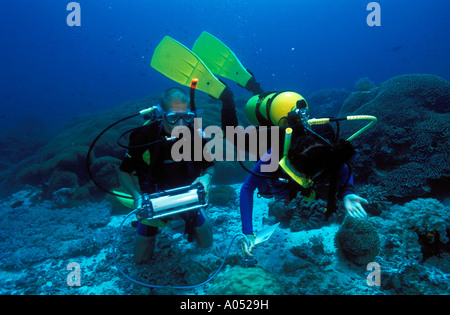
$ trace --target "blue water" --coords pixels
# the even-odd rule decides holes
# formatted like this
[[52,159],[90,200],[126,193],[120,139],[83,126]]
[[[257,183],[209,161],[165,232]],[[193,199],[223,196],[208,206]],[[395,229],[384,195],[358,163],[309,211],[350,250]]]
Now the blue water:
[[[147,0],[80,0],[81,12],[81,26],[69,27],[66,23],[68,0],[16,0],[3,3],[0,12],[2,47],[0,54],[2,78],[0,82],[0,129],[12,128],[26,115],[33,115],[48,122],[62,122],[79,114],[107,109],[126,101],[137,99],[162,90],[175,84],[151,68],[149,64],[154,49],[163,36],[170,35],[190,48],[199,34],[205,30],[219,38],[234,50],[245,66],[253,72],[265,90],[293,89],[304,95],[326,87],[351,88],[360,77],[368,77],[378,84],[396,75],[410,73],[432,73],[450,79],[450,44],[448,39],[450,2],[442,0],[378,1],[381,7],[381,26],[369,27],[366,22],[368,0],[353,1],[261,0],[257,1],[243,0],[202,0],[192,1],[170,0],[159,1]],[[230,85],[238,93],[240,88]]]

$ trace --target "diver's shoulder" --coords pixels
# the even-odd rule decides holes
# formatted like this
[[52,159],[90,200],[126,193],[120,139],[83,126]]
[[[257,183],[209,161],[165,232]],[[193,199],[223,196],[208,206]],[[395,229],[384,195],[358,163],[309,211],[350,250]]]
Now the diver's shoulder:
[[147,141],[151,139],[156,139],[158,136],[160,132],[161,128],[161,123],[163,122],[157,121],[156,122],[137,128],[133,131],[131,132],[130,136],[130,140],[134,142],[134,141],[139,142],[143,141]]

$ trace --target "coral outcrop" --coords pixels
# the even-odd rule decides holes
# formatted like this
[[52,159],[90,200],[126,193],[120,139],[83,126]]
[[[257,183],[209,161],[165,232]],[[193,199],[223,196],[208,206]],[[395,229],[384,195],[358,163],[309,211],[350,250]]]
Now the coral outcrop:
[[338,250],[338,253],[344,258],[358,265],[365,265],[372,261],[378,255],[380,248],[380,237],[376,225],[366,218],[355,218],[347,216],[335,236],[335,244]]
[[[353,143],[360,151],[354,166],[358,181],[382,187],[389,192],[390,199],[398,199],[403,198],[409,200],[419,197],[446,194],[450,188],[450,136],[450,83],[442,78],[432,75],[411,74],[394,77],[366,92],[355,92],[346,100],[338,116],[357,115],[375,115],[378,119],[378,123],[371,129],[355,139]],[[355,122],[342,125],[343,135],[350,135],[364,125]]]
[[292,232],[321,228],[325,222],[325,216],[326,202],[320,199],[310,202],[304,201],[300,193],[299,195],[287,204],[284,199],[276,199],[269,203],[269,215],[275,217],[276,221],[281,222],[283,226],[289,226]]
[[434,255],[438,255],[446,251],[450,251],[449,232],[450,234],[450,208],[445,206],[437,200],[432,198],[424,199],[420,198],[407,203],[403,206],[393,206],[393,215],[402,228],[406,230],[415,232],[417,235],[417,240],[421,246],[421,250],[424,260]]
[[356,81],[355,86],[360,92],[365,92],[370,91],[373,87],[374,89],[375,85],[373,81],[372,81],[367,77],[362,77]]
[[254,267],[245,268],[241,266],[234,266],[222,275],[219,276],[215,279],[213,284],[208,291],[208,294],[215,295],[278,295],[283,294],[281,286],[275,276],[267,271],[263,268],[258,266]]
[[377,261],[382,267],[382,288],[394,294],[445,294],[449,293],[450,255],[450,244],[448,237],[450,230],[449,216],[450,208],[444,205],[437,200],[430,198],[426,199],[421,198],[402,205],[393,205],[390,210],[382,213],[375,221],[383,240],[382,254],[377,257]]

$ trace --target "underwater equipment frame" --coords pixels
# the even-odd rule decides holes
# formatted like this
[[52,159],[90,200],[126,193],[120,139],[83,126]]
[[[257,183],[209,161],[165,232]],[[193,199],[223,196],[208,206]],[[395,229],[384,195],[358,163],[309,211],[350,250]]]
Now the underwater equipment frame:
[[183,212],[199,210],[207,206],[206,199],[206,193],[204,187],[201,183],[191,185],[177,188],[163,191],[152,194],[143,194],[142,199],[142,207],[137,209],[137,215],[142,218],[149,220],[158,219],[163,217],[175,215]]

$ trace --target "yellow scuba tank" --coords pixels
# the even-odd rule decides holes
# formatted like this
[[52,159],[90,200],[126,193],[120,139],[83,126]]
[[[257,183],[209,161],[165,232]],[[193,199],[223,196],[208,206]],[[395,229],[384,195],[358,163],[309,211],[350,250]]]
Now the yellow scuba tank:
[[304,108],[308,109],[307,103],[303,96],[295,92],[289,91],[284,91],[282,92],[270,92],[256,95],[249,99],[245,108],[245,112],[248,119],[254,124],[266,126],[287,126],[287,120],[281,118],[287,117],[289,112],[299,108]]

